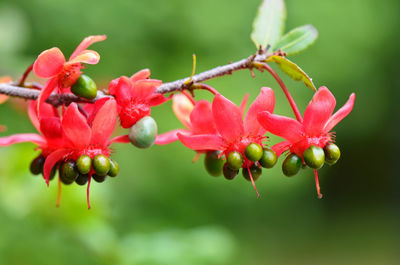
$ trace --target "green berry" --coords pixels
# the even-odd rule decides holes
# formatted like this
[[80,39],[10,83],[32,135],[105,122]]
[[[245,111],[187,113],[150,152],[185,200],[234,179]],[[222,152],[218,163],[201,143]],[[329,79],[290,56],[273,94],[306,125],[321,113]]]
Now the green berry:
[[76,95],[83,98],[90,99],[94,99],[97,95],[97,88],[96,84],[89,76],[85,75],[81,75],[77,80],[75,84],[71,87],[71,92]]
[[341,155],[340,149],[339,148],[336,144],[332,143],[328,143],[324,148],[325,156],[325,163],[329,164],[327,165],[332,165],[336,163],[339,159]]
[[106,176],[110,169],[110,160],[104,155],[103,155],[99,154],[101,155],[96,155],[93,159],[93,168],[97,176]]
[[90,171],[92,162],[91,158],[87,155],[81,155],[77,160],[76,162],[77,168],[79,172],[80,173],[84,175],[84,174],[88,174]]
[[235,170],[239,170],[242,166],[243,162],[243,158],[241,153],[237,151],[233,151],[228,154],[227,163],[230,168],[230,169]]
[[265,148],[263,151],[262,157],[260,158],[259,162],[262,167],[267,168],[271,168],[276,164],[277,160],[277,156],[274,150],[273,150],[269,148]]
[[105,181],[106,177],[106,175],[102,176],[96,175],[98,174],[93,174],[92,177],[96,182],[101,183]]
[[[254,181],[258,180],[262,173],[262,168],[253,164],[249,169],[251,173],[252,177]],[[251,181],[251,179],[247,168],[243,168],[242,170],[242,174],[245,179],[249,181]]]
[[282,170],[284,174],[285,175],[289,177],[297,174],[302,166],[302,161],[300,157],[293,153],[289,155],[288,155],[282,164]]
[[245,156],[251,161],[255,162],[261,159],[261,158],[263,154],[263,150],[262,146],[256,143],[250,143],[245,149]]
[[318,169],[322,167],[325,161],[325,157],[324,150],[320,147],[312,145],[307,149],[304,151],[303,156],[305,162],[309,167],[314,169]]
[[224,177],[228,180],[232,180],[238,175],[239,171],[240,170],[234,170],[229,167],[228,163],[225,163],[223,167],[223,173]]
[[63,163],[60,169],[60,177],[62,182],[67,185],[73,183],[77,178],[79,174],[79,173],[76,167],[76,163],[75,162],[70,160]]
[[56,164],[53,168],[50,173],[49,180],[53,180],[56,174],[57,170],[59,166],[59,164]]
[[135,124],[131,127],[129,135],[130,142],[135,146],[139,148],[147,148],[151,147],[154,143],[157,135],[157,125],[155,121],[152,117],[148,116],[146,116],[141,119]]
[[117,162],[111,159],[110,160],[110,169],[108,173],[109,176],[112,177],[116,177],[118,175],[119,171],[119,166]]
[[225,161],[223,158],[218,158],[218,157],[221,153],[221,151],[208,151],[206,154],[204,161],[204,164],[207,171],[211,176],[215,176],[216,177],[221,175],[223,170],[223,168]]
[[30,170],[33,175],[37,175],[42,173],[43,172],[43,168],[45,161],[45,159],[43,155],[40,155],[34,159],[31,163],[30,166]]
[[82,186],[85,185],[88,181],[88,176],[89,178],[88,174],[79,174],[79,175],[75,181],[78,185]]

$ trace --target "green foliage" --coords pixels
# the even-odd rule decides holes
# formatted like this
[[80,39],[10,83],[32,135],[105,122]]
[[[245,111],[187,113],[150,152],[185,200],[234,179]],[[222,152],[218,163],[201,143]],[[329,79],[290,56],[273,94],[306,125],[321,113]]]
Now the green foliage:
[[282,36],[278,42],[273,46],[272,50],[277,50],[279,49],[287,54],[287,56],[293,55],[299,53],[307,48],[313,44],[316,40],[318,36],[318,32],[314,26],[310,25],[306,25],[304,26],[298,27],[294,29]]

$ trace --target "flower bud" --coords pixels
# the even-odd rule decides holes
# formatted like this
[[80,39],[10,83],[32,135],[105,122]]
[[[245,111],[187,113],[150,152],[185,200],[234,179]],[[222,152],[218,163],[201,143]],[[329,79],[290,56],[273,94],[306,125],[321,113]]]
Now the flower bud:
[[91,168],[92,162],[91,158],[87,155],[81,155],[77,160],[76,162],[77,168],[79,172],[80,173],[84,175],[89,173]]
[[30,170],[33,175],[37,175],[42,173],[43,172],[43,168],[45,161],[45,159],[43,155],[41,154],[33,160],[30,165]]
[[[251,175],[254,181],[258,180],[262,173],[262,168],[254,164],[249,168]],[[249,181],[251,181],[251,179],[247,168],[243,168],[242,170],[242,174],[245,179]]]
[[249,160],[255,162],[262,158],[263,153],[263,149],[262,146],[256,143],[250,143],[245,149],[245,155]]
[[324,148],[325,156],[325,163],[329,164],[327,165],[332,165],[336,163],[339,159],[341,154],[339,147],[336,144],[332,143],[328,143]]
[[264,148],[262,156],[259,160],[260,165],[265,168],[271,168],[276,164],[277,160],[277,156],[274,150],[273,150],[269,148]]
[[72,93],[80,97],[88,99],[94,99],[97,95],[97,88],[96,84],[89,76],[85,75],[81,75],[77,80],[73,86],[72,84],[71,91]]
[[204,164],[207,171],[211,176],[215,176],[216,177],[221,175],[223,170],[223,168],[225,161],[223,158],[218,158],[218,157],[221,153],[221,151],[208,151],[206,154],[204,161]]
[[227,163],[230,169],[235,170],[239,170],[242,166],[243,162],[243,158],[241,153],[237,151],[233,151],[229,153],[227,159]]
[[324,151],[322,148],[313,145],[304,151],[303,156],[305,162],[309,167],[314,169],[318,169],[322,167],[325,161],[325,156]]
[[130,142],[135,146],[139,148],[148,148],[152,146],[156,138],[157,134],[157,125],[155,121],[152,117],[148,116],[146,116],[142,118],[131,127],[129,135]]
[[93,168],[97,176],[106,176],[110,169],[110,162],[108,158],[104,155],[99,154],[101,155],[96,155],[93,159]]
[[119,166],[117,162],[111,159],[110,160],[110,169],[108,173],[108,176],[112,177],[116,177],[118,175],[119,171]]
[[239,171],[240,170],[234,170],[229,167],[228,163],[225,163],[223,167],[223,173],[224,177],[228,180],[232,180],[238,175]]
[[282,164],[282,170],[284,174],[285,175],[289,177],[297,174],[302,166],[302,161],[300,157],[293,153],[289,154],[291,155],[288,155]]

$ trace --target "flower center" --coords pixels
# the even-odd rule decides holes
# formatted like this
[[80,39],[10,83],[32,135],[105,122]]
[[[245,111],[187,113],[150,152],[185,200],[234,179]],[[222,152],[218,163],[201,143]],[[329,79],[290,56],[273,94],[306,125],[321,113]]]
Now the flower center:
[[256,143],[262,146],[264,146],[262,142],[266,139],[266,137],[257,135],[245,135],[247,136],[242,136],[229,143],[226,143],[226,146],[223,152],[227,158],[229,153],[233,151],[237,151],[241,153],[243,158],[243,166],[241,167],[245,168],[249,167],[255,163],[246,158],[245,154],[245,150],[248,145],[252,143]]
[[67,88],[72,86],[77,80],[80,76],[81,75],[81,71],[80,70],[84,67],[79,63],[75,63],[77,64],[65,65],[62,71],[58,76],[59,80],[59,86],[62,88]]
[[150,108],[148,105],[138,102],[134,100],[131,100],[131,101],[123,106],[119,113],[122,127],[127,128],[131,127],[132,126],[138,121],[145,116],[149,116],[150,114]]
[[298,156],[303,157],[303,154],[306,149],[313,145],[319,147],[324,148],[327,143],[332,141],[334,137],[330,134],[325,134],[327,135],[314,136],[310,137],[306,137],[298,142],[292,145],[291,149],[290,147],[290,152],[293,153],[297,154]]

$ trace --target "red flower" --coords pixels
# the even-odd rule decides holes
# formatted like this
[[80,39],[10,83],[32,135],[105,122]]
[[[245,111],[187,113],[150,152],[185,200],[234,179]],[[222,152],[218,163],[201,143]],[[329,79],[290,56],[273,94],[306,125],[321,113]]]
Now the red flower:
[[59,92],[69,92],[68,88],[69,88],[74,84],[81,74],[81,69],[85,67],[81,63],[92,64],[97,64],[100,59],[100,55],[96,52],[92,50],[86,50],[90,45],[96,42],[102,41],[106,39],[106,35],[99,35],[95,36],[90,36],[84,39],[75,50],[67,62],[61,50],[56,47],[43,51],[38,57],[34,63],[33,70],[36,75],[43,78],[50,78],[47,82],[40,95],[39,100],[39,109],[41,105],[55,89]]
[[279,155],[287,149],[301,157],[306,149],[313,145],[323,148],[329,142],[333,141],[332,133],[330,133],[331,129],[351,112],[354,104],[355,94],[351,94],[349,99],[344,106],[332,116],[336,103],[335,98],[329,90],[325,87],[321,87],[315,94],[305,110],[303,122],[301,123],[293,119],[282,116],[272,114],[268,111],[262,112],[258,114],[258,121],[266,130],[287,140],[276,145],[275,149]]
[[123,76],[112,81],[109,86],[109,93],[115,96],[118,106],[118,110],[122,128],[128,128],[134,125],[137,121],[146,116],[150,116],[151,107],[159,105],[169,99],[165,97],[162,94],[154,93],[158,86],[159,86],[163,83],[159,80],[149,79],[150,75],[150,71],[148,69],[144,69],[131,76],[130,78]]
[[[183,144],[189,148],[195,150],[220,150],[226,156],[233,151],[237,151],[241,153],[244,159],[243,168],[248,168],[255,163],[246,158],[244,152],[245,148],[251,143],[256,143],[263,146],[262,142],[265,138],[264,135],[266,131],[261,126],[257,120],[257,114],[262,111],[266,110],[272,112],[274,108],[275,102],[274,93],[272,89],[264,87],[261,92],[252,104],[249,109],[244,120],[242,119],[243,111],[233,103],[221,95],[217,95],[214,99],[212,105],[212,113],[216,128],[217,133],[211,133],[207,132],[202,134],[191,135],[187,135],[183,133],[178,133],[178,137]],[[201,115],[198,115],[198,119],[202,119]],[[203,127],[207,126],[204,122]]]

